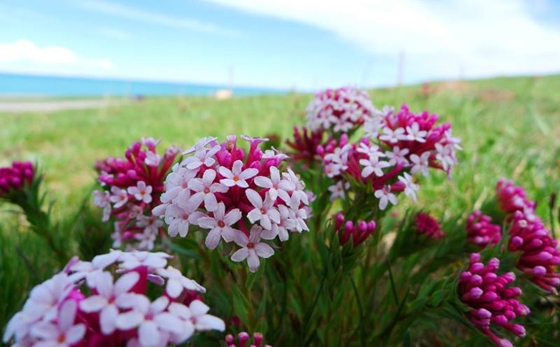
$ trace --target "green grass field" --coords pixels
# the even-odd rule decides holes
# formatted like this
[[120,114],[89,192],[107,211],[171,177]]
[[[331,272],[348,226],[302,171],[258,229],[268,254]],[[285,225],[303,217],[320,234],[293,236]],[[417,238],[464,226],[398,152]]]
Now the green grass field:
[[[52,200],[54,215],[62,218],[76,212],[95,184],[95,161],[110,156],[122,156],[128,145],[144,136],[162,138],[163,147],[174,144],[187,149],[203,136],[216,136],[222,141],[227,134],[245,134],[253,136],[264,136],[275,133],[285,139],[291,135],[292,127],[305,125],[305,108],[313,95],[289,94],[269,96],[239,97],[228,100],[194,97],[147,98],[143,101],[104,109],[48,113],[0,114],[0,166],[5,166],[15,160],[30,160],[37,163],[45,175],[46,188],[51,193],[47,199]],[[513,179],[517,185],[523,185],[530,194],[529,199],[539,201],[537,212],[552,228],[557,227],[549,217],[549,195],[560,191],[560,75],[544,77],[500,78],[487,80],[450,83],[436,83],[423,86],[370,90],[374,106],[392,105],[397,107],[405,101],[415,113],[427,109],[439,115],[441,120],[452,123],[454,136],[462,138],[463,151],[459,153],[459,163],[449,181],[443,173],[428,177],[419,192],[419,206],[429,206],[434,213],[444,217],[461,213],[466,216],[492,196],[496,181],[501,177]],[[10,316],[19,309],[27,294],[25,290],[54,274],[53,263],[43,241],[20,227],[21,218],[8,206],[0,207],[0,325],[4,327]],[[66,222],[65,229],[76,233],[63,236],[68,240],[67,247],[77,250],[79,229],[88,219]],[[399,206],[398,211],[403,211],[407,206]]]

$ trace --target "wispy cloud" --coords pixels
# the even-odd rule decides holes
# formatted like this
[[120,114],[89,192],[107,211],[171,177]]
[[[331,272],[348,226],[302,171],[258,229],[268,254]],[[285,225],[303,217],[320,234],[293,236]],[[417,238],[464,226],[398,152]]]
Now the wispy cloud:
[[[456,77],[461,67],[468,77],[488,76],[502,74],[534,74],[560,72],[560,30],[532,17],[528,9],[533,3],[528,0],[451,0],[446,2],[423,0],[396,0],[392,1],[378,0],[310,0],[306,1],[296,0],[205,0],[254,13],[303,23],[326,30],[347,41],[355,44],[377,57],[397,57],[400,52],[405,52],[405,67],[409,75],[436,77]],[[540,0],[541,6],[547,5],[546,0]]]
[[145,10],[131,6],[107,2],[102,0],[98,1],[85,0],[71,3],[87,10],[128,19],[140,22],[180,29],[213,34],[230,37],[236,37],[242,35],[238,31],[231,29],[218,26],[213,24],[201,22],[193,19],[175,17],[160,13]]
[[100,31],[101,34],[107,37],[117,39],[123,41],[129,39],[130,35],[127,32],[111,28],[101,28]]
[[35,67],[66,66],[90,69],[110,69],[113,65],[111,61],[104,59],[89,58],[83,57],[71,50],[67,48],[59,46],[52,46],[40,47],[33,42],[28,40],[16,40],[18,41],[7,43],[0,43],[0,64],[5,67],[22,63],[29,64]]

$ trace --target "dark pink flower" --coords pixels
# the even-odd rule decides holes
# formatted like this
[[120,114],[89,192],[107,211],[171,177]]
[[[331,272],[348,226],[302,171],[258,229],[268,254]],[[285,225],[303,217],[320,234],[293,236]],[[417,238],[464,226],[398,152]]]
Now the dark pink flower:
[[335,231],[339,236],[339,241],[341,245],[345,245],[348,241],[352,240],[353,245],[355,247],[362,243],[372,234],[376,227],[376,223],[372,221],[367,222],[362,220],[356,223],[352,221],[346,221],[344,216],[342,213],[338,213],[335,217]]
[[476,211],[467,217],[467,239],[472,243],[482,248],[484,248],[489,245],[494,245],[501,240],[501,228],[499,225],[493,224],[490,216],[484,215],[480,211]]
[[246,332],[241,332],[237,334],[237,343],[235,337],[231,334],[226,335],[225,342],[228,347],[246,347],[248,342],[250,347],[271,347],[270,345],[266,344],[263,346],[264,336],[258,332],[253,334],[253,343],[250,342],[250,335]]
[[515,281],[515,274],[511,272],[501,275],[496,274],[499,268],[499,260],[495,258],[491,259],[487,265],[482,264],[480,254],[474,252],[470,257],[469,269],[461,274],[458,285],[458,294],[461,301],[471,309],[466,314],[473,324],[485,334],[498,346],[513,346],[508,339],[500,337],[493,331],[492,326],[498,326],[511,332],[517,336],[521,337],[525,336],[525,328],[521,325],[510,322],[519,316],[525,316],[530,312],[528,307],[516,300],[522,293],[520,287],[506,287]]
[[114,240],[113,247],[118,248],[124,243],[140,250],[152,250],[158,235],[164,234],[162,221],[152,216],[151,210],[161,202],[160,197],[164,190],[164,180],[174,162],[179,150],[171,146],[161,157],[156,151],[156,147],[159,142],[151,138],[145,138],[140,142],[135,142],[126,150],[124,158],[108,158],[96,164],[96,168],[99,173],[98,180],[104,190],[94,192],[94,203],[103,209],[103,220],[107,221],[112,216],[115,220],[115,233],[111,236]]
[[35,168],[31,162],[13,162],[11,167],[6,167],[0,168],[0,198],[9,198],[9,195],[15,194],[23,189],[25,185],[31,185],[35,176]]
[[445,235],[441,228],[441,226],[437,220],[431,216],[422,212],[418,212],[415,217],[415,227],[417,230],[418,234],[423,234],[430,238],[434,239],[438,239],[444,237]]

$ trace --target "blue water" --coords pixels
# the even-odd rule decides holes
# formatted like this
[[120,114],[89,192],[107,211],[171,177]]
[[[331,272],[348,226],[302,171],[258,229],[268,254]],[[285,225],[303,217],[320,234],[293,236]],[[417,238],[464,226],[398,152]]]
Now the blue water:
[[[0,95],[5,94],[23,96],[27,95],[38,96],[127,96],[154,95],[214,95],[219,89],[227,89],[226,85],[212,85],[166,82],[108,79],[102,79],[79,77],[65,77],[38,75],[27,75],[0,73]],[[260,88],[233,87],[233,95],[245,95],[268,94],[285,93],[281,90]]]

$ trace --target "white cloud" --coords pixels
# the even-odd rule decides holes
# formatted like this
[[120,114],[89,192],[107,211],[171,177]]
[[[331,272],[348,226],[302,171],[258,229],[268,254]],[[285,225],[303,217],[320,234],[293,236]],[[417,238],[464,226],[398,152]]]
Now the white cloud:
[[[254,13],[307,24],[326,30],[349,42],[356,44],[376,57],[396,59],[400,52],[405,52],[405,75],[406,79],[455,78],[463,69],[466,77],[476,77],[509,74],[540,74],[560,72],[560,28],[549,27],[529,15],[529,8],[533,3],[529,0],[452,0],[448,1],[414,0],[267,0],[206,0]],[[547,1],[541,0],[541,7]]]
[[179,29],[216,34],[231,37],[241,36],[238,31],[198,21],[193,19],[174,17],[151,11],[144,10],[130,6],[98,0],[84,0],[71,3],[88,10],[106,14],[140,22],[169,27]]
[[36,67],[47,67],[60,66],[77,68],[94,69],[98,68],[105,69],[110,69],[113,65],[111,61],[104,59],[99,59],[87,58],[80,56],[73,51],[67,48],[59,46],[52,46],[40,47],[31,41],[27,40],[17,40],[16,42],[10,43],[0,43],[0,64],[4,67],[15,66],[21,64],[27,64]]

